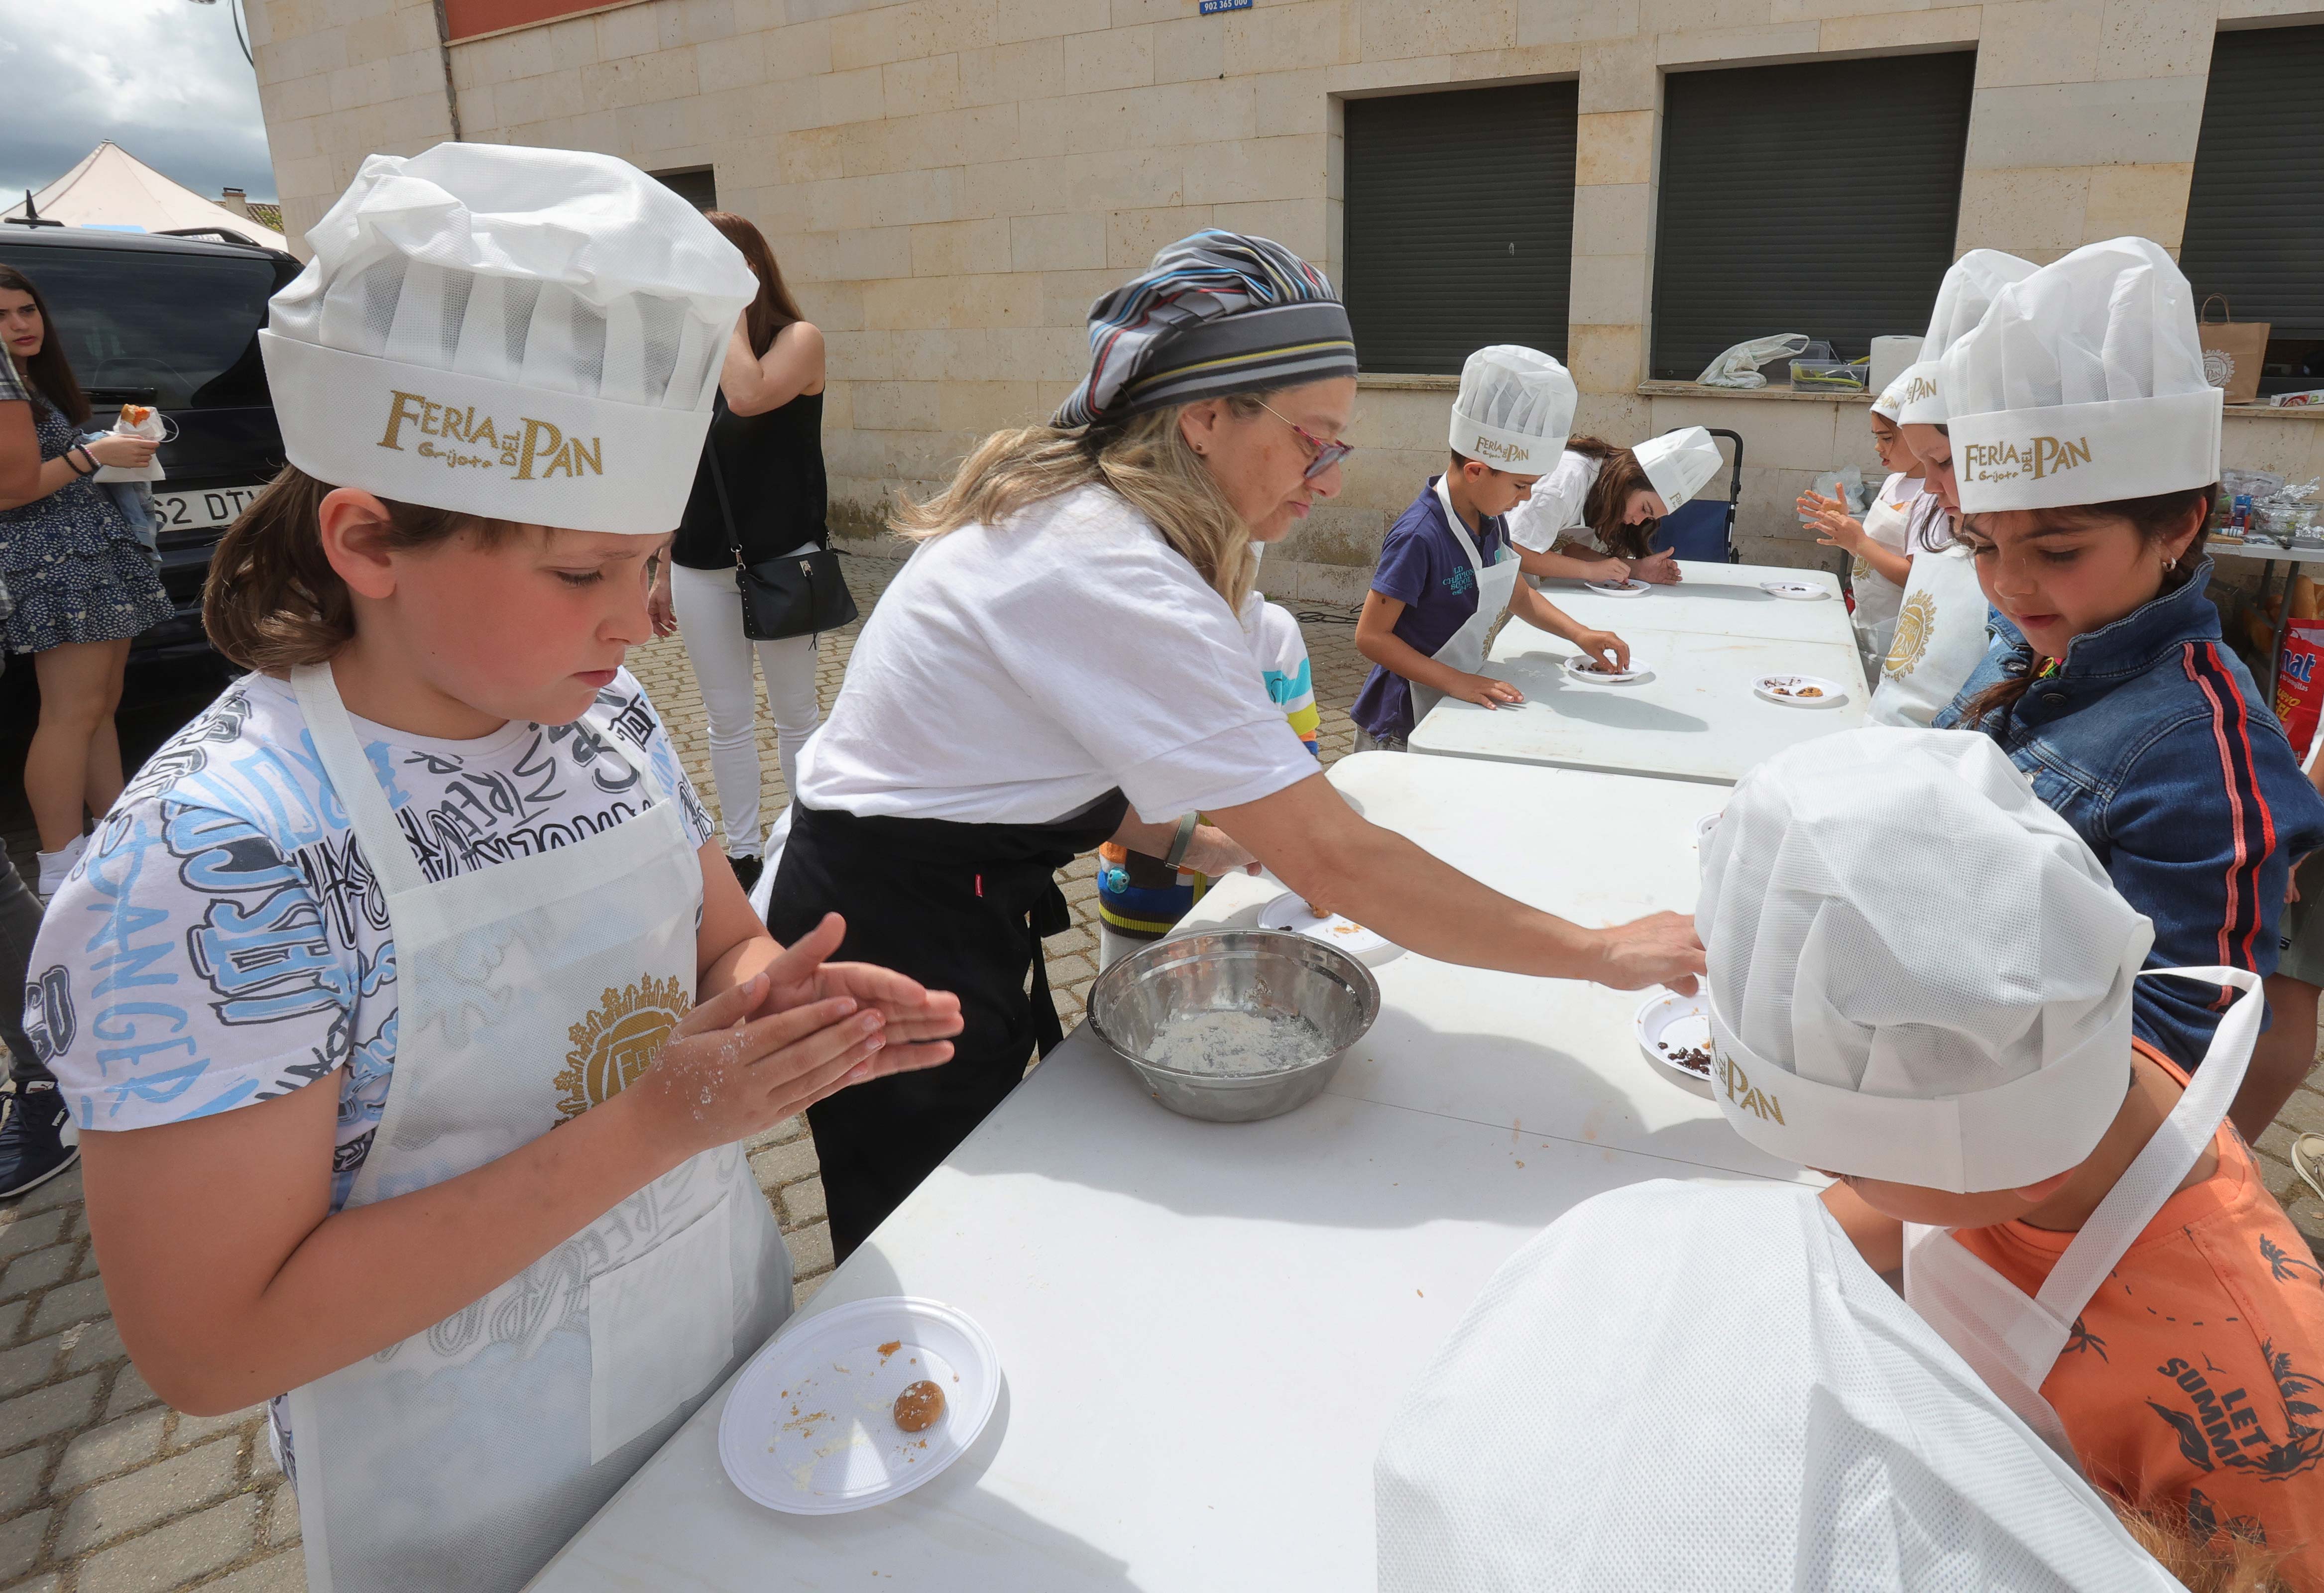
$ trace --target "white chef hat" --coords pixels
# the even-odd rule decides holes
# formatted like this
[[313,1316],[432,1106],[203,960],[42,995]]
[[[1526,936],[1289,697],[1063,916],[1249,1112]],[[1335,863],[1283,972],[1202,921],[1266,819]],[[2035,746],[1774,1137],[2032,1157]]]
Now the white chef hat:
[[288,458],[312,477],[396,500],[487,517],[595,531],[663,535],[678,525],[694,479],[725,348],[740,312],[758,293],[757,279],[739,252],[687,201],[623,161],[591,152],[446,142],[413,157],[371,155],[346,192],[307,235],[314,257],[275,299],[261,343]]
[[1654,491],[1663,499],[1665,512],[1673,511],[1692,498],[1718,472],[1723,462],[1716,444],[1704,427],[1690,427],[1651,437],[1637,445],[1632,450]]
[[1525,346],[1503,345],[1479,349],[1467,357],[1451,417],[1449,445],[1452,451],[1511,474],[1534,476],[1546,474],[1555,464],[1566,444],[1578,400],[1577,387],[1564,366],[1553,357]]
[[1900,424],[1947,425],[1949,406],[1941,391],[1941,359],[1947,349],[1977,326],[2003,289],[2031,275],[2037,268],[2031,262],[1999,251],[1978,249],[1968,252],[1950,268],[1942,281],[1919,360],[1897,379],[1904,388],[1896,419]]
[[1978,327],[1947,352],[1943,381],[1956,411],[1950,436],[1961,510],[1972,513],[2080,505],[2209,486],[2219,480],[2223,393],[2206,381],[2193,299],[2186,279],[2167,253],[2148,239],[2124,237],[2080,248],[2005,290]]
[[1871,405],[1872,412],[1894,422],[1898,422],[1904,400],[1909,391],[1916,366],[1909,366],[1894,379]]
[[2117,1114],[2131,1068],[2132,983],[2153,941],[2153,925],[2116,893],[2101,864],[1987,737],[1881,726],[1802,742],[1758,765],[1737,787],[1704,849],[1697,926],[1707,950],[1716,1096],[1731,1126],[1763,1150],[1813,1168],[1959,1192],[2024,1187],[2080,1164]]

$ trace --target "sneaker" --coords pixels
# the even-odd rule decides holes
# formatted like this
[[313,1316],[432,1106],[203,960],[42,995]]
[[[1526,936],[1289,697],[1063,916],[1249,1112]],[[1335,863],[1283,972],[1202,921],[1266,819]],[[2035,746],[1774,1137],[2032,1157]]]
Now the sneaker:
[[747,896],[758,881],[764,865],[761,857],[730,853],[728,860],[738,882]]
[[62,886],[85,850],[87,840],[85,835],[76,837],[57,853],[37,852],[38,876],[36,893],[43,907]]
[[18,1085],[14,1091],[0,1099],[0,1200],[20,1195],[70,1168],[78,1159],[77,1135],[56,1085],[46,1082]]

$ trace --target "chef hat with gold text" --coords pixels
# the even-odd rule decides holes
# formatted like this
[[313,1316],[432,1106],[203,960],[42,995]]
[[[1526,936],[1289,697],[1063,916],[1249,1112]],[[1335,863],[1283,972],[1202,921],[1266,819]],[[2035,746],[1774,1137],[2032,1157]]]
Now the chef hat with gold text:
[[289,460],[313,478],[395,500],[486,517],[586,530],[662,535],[678,524],[696,474],[724,353],[739,315],[759,287],[742,254],[687,201],[625,161],[600,153],[446,142],[415,157],[371,155],[348,189],[306,236],[314,254],[299,278],[275,296],[261,344]]
[[1998,251],[1977,248],[1967,253],[1948,270],[1940,288],[1920,359],[1896,380],[1902,388],[1900,407],[1895,417],[1899,424],[1946,425],[1949,405],[1941,391],[1941,360],[1946,350],[1978,325],[2001,290],[2032,274],[2036,268],[2031,262]]
[[1716,1097],[1731,1127],[1768,1153],[1812,1168],[1963,1193],[2025,1187],[2080,1164],[2117,1114],[2130,1076],[2133,984],[2153,940],[2153,925],[2115,890],[2102,865],[1987,737],[1880,726],[1821,737],[1775,754],[1739,782],[1704,849],[1697,926],[1706,948]]
[[1688,427],[1644,440],[1632,449],[1653,490],[1663,499],[1665,513],[1674,511],[1694,497],[1716,474],[1723,462],[1716,443],[1704,427]]
[[1562,363],[1528,347],[1503,345],[1479,349],[1467,357],[1451,418],[1449,443],[1451,450],[1511,474],[1538,476],[1554,468],[1565,447],[1578,400],[1577,386]]
[[1947,352],[1941,382],[1952,398],[1951,441],[1960,506],[1965,513],[2077,506],[2210,486],[2219,480],[2224,393],[2206,380],[2193,294],[2175,261],[2149,239],[2124,237],[2080,248],[2006,290],[1976,328]]
[[1909,366],[1894,378],[1871,406],[1872,412],[1894,423],[1898,422],[1904,400],[1911,386],[1914,366]]

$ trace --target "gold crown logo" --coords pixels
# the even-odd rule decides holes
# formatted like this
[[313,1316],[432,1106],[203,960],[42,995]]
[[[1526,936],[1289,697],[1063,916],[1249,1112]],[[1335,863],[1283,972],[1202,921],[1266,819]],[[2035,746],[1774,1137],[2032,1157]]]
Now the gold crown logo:
[[664,981],[648,975],[624,990],[606,989],[597,1010],[570,1028],[567,1064],[553,1080],[563,1093],[557,1105],[561,1118],[569,1119],[610,1099],[644,1073],[671,1031],[690,1008],[690,995],[675,976]]
[[1932,639],[1935,622],[1935,604],[1932,595],[1926,590],[1911,594],[1901,609],[1890,651],[1881,668],[1886,678],[1900,680],[1909,676],[1923,658]]

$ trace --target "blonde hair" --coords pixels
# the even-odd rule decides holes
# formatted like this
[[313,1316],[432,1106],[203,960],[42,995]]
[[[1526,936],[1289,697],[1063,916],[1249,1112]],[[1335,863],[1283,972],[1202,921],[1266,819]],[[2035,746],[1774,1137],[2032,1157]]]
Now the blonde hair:
[[2290,1586],[2276,1574],[2284,1554],[2225,1531],[2215,1533],[2208,1542],[2198,1541],[2190,1532],[2175,1528],[2156,1513],[2135,1509],[2108,1496],[2107,1502],[2131,1537],[2190,1593],[2289,1593]]
[[[1254,585],[1258,563],[1247,526],[1185,437],[1179,422],[1186,405],[1138,414],[1121,422],[1069,430],[1040,425],[999,431],[987,437],[964,460],[947,487],[922,502],[899,495],[890,524],[901,536],[925,542],[971,524],[995,525],[1035,502],[1092,483],[1108,487],[1152,524],[1237,613]],[[1257,414],[1262,406],[1256,396],[1238,394],[1222,401],[1238,419]]]

